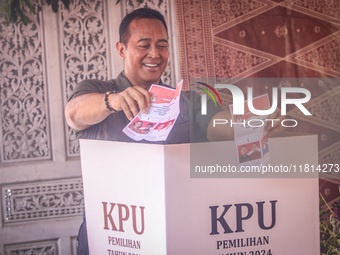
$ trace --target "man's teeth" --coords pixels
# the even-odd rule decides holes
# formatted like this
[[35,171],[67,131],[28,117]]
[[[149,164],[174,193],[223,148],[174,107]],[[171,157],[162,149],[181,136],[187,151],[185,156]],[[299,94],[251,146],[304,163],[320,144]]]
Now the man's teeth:
[[145,66],[152,67],[157,67],[159,65],[157,64],[144,64]]

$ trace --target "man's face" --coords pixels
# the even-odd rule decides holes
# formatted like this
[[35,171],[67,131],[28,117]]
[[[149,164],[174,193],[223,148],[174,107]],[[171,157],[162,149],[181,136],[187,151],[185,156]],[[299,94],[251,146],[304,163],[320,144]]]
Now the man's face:
[[163,128],[164,128],[164,124],[160,124],[157,129],[160,130]]
[[153,125],[152,124],[148,124],[146,127],[147,130],[150,130],[151,129]]
[[132,21],[129,26],[129,36],[126,46],[122,43],[117,43],[117,49],[120,55],[125,61],[124,63],[125,73],[127,77],[134,86],[141,86],[148,89],[151,84],[154,83],[158,84],[161,76],[163,73],[167,65],[169,53],[167,32],[163,24],[160,20],[142,18],[144,19],[137,19]]
[[241,147],[241,152],[242,156],[245,156],[247,152],[247,148],[245,147]]
[[253,144],[252,147],[252,149],[254,152],[258,150],[258,148],[257,144]]
[[138,121],[134,123],[134,127],[139,128],[142,126],[142,122]]

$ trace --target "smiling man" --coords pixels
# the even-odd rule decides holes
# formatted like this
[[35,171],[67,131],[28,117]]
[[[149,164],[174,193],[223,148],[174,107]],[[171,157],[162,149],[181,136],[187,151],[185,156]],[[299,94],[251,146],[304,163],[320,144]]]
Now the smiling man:
[[[163,16],[157,11],[146,8],[136,10],[124,17],[119,28],[120,39],[116,46],[118,53],[124,60],[124,69],[117,78],[109,81],[87,80],[83,81],[77,85],[66,106],[65,113],[67,122],[71,128],[75,129],[79,138],[96,139],[130,142],[135,142],[125,135],[122,131],[139,111],[146,112],[151,104],[151,96],[148,91],[152,84],[162,84],[161,77],[168,63],[169,49],[167,26]],[[183,143],[190,142],[190,121],[193,122],[197,118],[195,125],[199,131],[199,135],[203,141],[207,140],[207,132],[211,117],[223,109],[213,106],[208,116],[201,116],[200,109],[192,110],[191,103],[200,106],[200,96],[194,93],[183,90],[180,101],[180,114],[176,121],[172,130],[166,141],[160,143]],[[80,229],[78,239],[78,254],[88,254],[85,220]],[[232,133],[228,136],[232,138]]]
[[[117,78],[109,81],[85,80],[78,84],[68,102],[65,109],[66,120],[70,127],[76,130],[79,138],[96,139],[129,142],[136,142],[124,134],[122,131],[139,111],[146,113],[151,104],[151,97],[148,90],[152,84],[162,84],[161,77],[167,65],[169,54],[168,35],[166,23],[163,16],[157,11],[146,8],[136,10],[124,17],[119,27],[120,40],[116,45],[116,49],[124,60],[124,69]],[[182,91],[180,99],[180,113],[166,141],[160,143],[167,144],[194,142],[190,137],[195,137],[195,141],[220,140],[233,139],[233,128],[220,127],[223,129],[214,128],[211,120],[215,118],[222,119],[230,119],[230,114],[218,107],[208,105],[208,114],[202,116],[200,106],[200,96],[194,92]],[[78,254],[88,254],[86,231],[86,225],[84,221],[79,232]]]
[[[148,91],[152,84],[162,84],[161,77],[168,63],[169,52],[168,33],[166,23],[163,16],[157,11],[147,8],[142,8],[136,10],[124,17],[119,28],[120,39],[116,46],[118,53],[124,60],[124,69],[117,78],[110,81],[86,80],[77,85],[66,106],[65,112],[67,123],[76,131],[79,138],[98,139],[130,142],[133,141],[122,132],[123,128],[136,116],[139,111],[146,113],[151,104],[151,96]],[[211,140],[222,139],[233,139],[233,130],[223,127],[223,135],[216,135],[217,128],[213,130],[209,124],[212,118],[217,113],[216,118],[228,118],[221,108],[215,107],[209,107],[210,111],[207,116],[202,116],[198,108],[193,110],[193,105],[200,106],[200,98],[198,94],[191,92],[185,91],[181,93],[180,106],[180,114],[168,138],[164,143],[181,143],[190,142],[190,121],[197,131],[196,140],[206,141],[208,136]]]
[[[105,120],[112,113],[117,113],[121,119],[121,111],[124,112],[128,120],[131,120],[139,111],[146,112],[151,103],[148,91],[151,84],[160,84],[160,78],[166,67],[169,54],[167,29],[165,21],[162,15],[156,11],[149,9],[143,8],[127,15],[122,22],[119,29],[120,37],[120,41],[116,45],[119,54],[124,60],[124,71],[114,80],[105,82],[93,80],[84,81],[78,85],[66,106],[66,118],[69,125],[76,130],[85,130]],[[100,130],[92,130],[94,132]]]

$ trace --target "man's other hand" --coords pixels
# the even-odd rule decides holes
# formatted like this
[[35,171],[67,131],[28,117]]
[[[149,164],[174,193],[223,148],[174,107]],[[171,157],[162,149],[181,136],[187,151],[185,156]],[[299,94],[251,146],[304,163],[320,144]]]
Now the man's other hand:
[[281,111],[278,107],[269,117],[268,119],[273,119],[276,121],[268,121],[268,122],[265,128],[268,132],[267,136],[270,137],[275,134],[280,132],[284,129],[281,123],[285,118],[285,117],[281,115]]

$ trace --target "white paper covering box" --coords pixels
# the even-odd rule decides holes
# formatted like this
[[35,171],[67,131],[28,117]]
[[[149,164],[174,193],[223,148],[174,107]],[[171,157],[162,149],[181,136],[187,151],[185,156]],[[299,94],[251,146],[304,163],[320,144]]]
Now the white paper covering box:
[[[95,255],[101,254],[176,255],[224,255],[231,254],[254,255],[266,254],[281,255],[305,255],[319,254],[318,178],[190,178],[190,144],[170,145],[138,144],[89,140],[81,140],[81,157],[85,198],[85,205],[90,254]],[[279,148],[284,151],[288,145],[295,145],[289,151],[296,150],[296,156],[303,149],[305,153],[295,158],[290,154],[289,163],[301,163],[301,156],[311,164],[317,164],[317,142],[315,136],[298,137],[278,138],[271,139],[272,154],[276,154]],[[224,155],[232,161],[236,155],[234,142],[222,142],[225,149],[230,152]],[[208,144],[219,146],[221,142]],[[306,147],[305,142],[314,145]],[[279,159],[274,157],[272,163]]]

